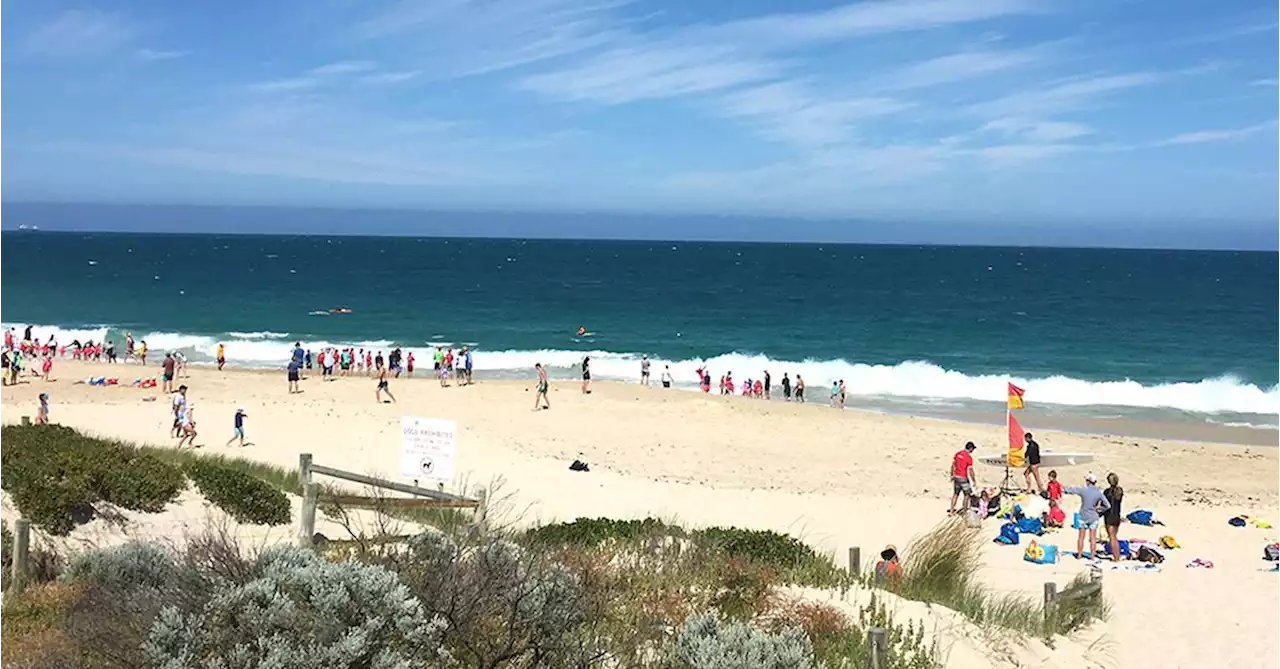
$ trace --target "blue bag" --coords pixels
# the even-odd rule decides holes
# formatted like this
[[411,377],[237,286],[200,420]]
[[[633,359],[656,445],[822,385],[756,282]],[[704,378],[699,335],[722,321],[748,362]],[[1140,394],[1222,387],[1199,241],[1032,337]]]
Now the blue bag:
[[1153,517],[1153,512],[1146,510],[1136,510],[1126,515],[1126,518],[1129,522],[1134,524],[1148,526],[1152,525]]
[[1019,532],[1037,535],[1043,534],[1042,521],[1037,518],[1028,518],[1024,517],[1017,520],[1017,527]]
[[[1117,542],[1120,555],[1122,558],[1127,559],[1131,557],[1131,551],[1129,541],[1120,539]],[[1099,553],[1110,556],[1110,544],[1106,541],[1100,542]]]
[[1019,544],[1019,530],[1015,523],[1009,522],[1001,526],[1000,534],[996,537],[995,542],[1009,545],[1015,545]]

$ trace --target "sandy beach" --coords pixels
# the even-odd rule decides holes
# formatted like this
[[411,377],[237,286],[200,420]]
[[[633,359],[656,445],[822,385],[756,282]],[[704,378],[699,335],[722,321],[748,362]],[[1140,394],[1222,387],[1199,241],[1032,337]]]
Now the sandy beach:
[[[1004,427],[828,409],[824,403],[799,405],[602,382],[584,396],[574,382],[552,382],[549,411],[532,412],[534,380],[481,382],[469,387],[440,388],[433,378],[391,381],[397,404],[376,404],[373,379],[358,377],[323,383],[317,373],[302,382],[303,393],[287,395],[284,373],[192,368],[183,382],[190,387],[203,449],[295,467],[300,453],[311,452],[317,463],[400,479],[400,417],[417,416],[458,421],[458,481],[495,488],[503,506],[493,510],[520,524],[582,517],[663,517],[694,525],[729,525],[789,532],[842,560],[849,546],[860,546],[867,556],[889,543],[901,546],[944,519],[950,493],[948,470],[952,454],[968,440],[978,444],[978,457],[1004,452]],[[1277,448],[1270,446],[1044,431],[1030,418],[1023,420],[1047,452],[1087,452],[1097,458],[1091,465],[1058,468],[1063,483],[1078,484],[1086,471],[1118,473],[1126,490],[1125,509],[1149,508],[1167,525],[1153,528],[1122,526],[1122,537],[1152,538],[1171,533],[1184,548],[1171,552],[1160,573],[1104,572],[1112,616],[1081,639],[1089,666],[1115,667],[1155,663],[1162,667],[1275,666],[1279,650],[1280,594],[1276,573],[1264,573],[1263,545],[1276,540],[1276,529],[1232,528],[1226,520],[1239,513],[1280,522]],[[155,389],[77,385],[74,378],[117,375],[126,383],[144,372],[137,365],[95,365],[60,360],[51,383],[35,380],[0,391],[5,424],[35,413],[37,393],[51,393],[52,420],[87,432],[157,445],[171,445],[169,403]],[[1071,558],[1050,567],[1023,562],[1021,548],[986,546],[982,577],[994,586],[1038,595],[1044,581],[1066,582],[1085,567]],[[246,407],[249,448],[225,447],[237,404]],[[1051,654],[1007,666],[1081,666]],[[982,485],[998,485],[1004,469],[979,464],[977,474]],[[1073,530],[1044,536],[1043,542],[1075,547]],[[948,666],[985,666],[958,653]],[[1193,558],[1212,560],[1214,569],[1186,568]],[[589,473],[568,470],[575,457],[591,464]],[[983,531],[994,538],[999,523],[988,519]]]

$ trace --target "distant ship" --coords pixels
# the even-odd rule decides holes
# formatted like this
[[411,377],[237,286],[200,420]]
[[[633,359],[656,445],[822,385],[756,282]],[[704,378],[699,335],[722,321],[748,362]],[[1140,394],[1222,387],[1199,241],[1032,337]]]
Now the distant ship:
[[18,231],[28,231],[26,230],[35,231],[39,231],[39,227],[34,225],[30,226],[23,224],[18,226]]

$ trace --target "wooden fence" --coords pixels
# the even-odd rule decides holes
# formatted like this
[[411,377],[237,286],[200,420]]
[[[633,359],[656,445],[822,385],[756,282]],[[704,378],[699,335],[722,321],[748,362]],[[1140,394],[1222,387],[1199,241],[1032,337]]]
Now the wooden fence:
[[[483,523],[485,514],[485,496],[483,491],[473,498],[396,482],[329,467],[314,463],[312,454],[304,453],[299,455],[299,479],[303,494],[302,510],[299,518],[298,541],[300,546],[309,548],[313,545],[315,533],[315,519],[318,503],[328,503],[349,508],[382,509],[411,509],[434,508],[474,509],[476,523]],[[312,480],[314,475],[320,475],[414,496],[409,498],[364,496],[341,494],[321,494],[319,485]]]

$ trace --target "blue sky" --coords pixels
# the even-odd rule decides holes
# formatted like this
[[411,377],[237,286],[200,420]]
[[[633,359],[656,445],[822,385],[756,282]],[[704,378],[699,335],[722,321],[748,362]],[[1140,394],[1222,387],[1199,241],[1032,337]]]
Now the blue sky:
[[376,2],[357,0],[63,3],[7,1],[3,16],[3,196],[6,201],[177,203],[928,218],[932,220],[1191,221],[1208,229],[1223,222],[1275,225],[1277,209],[1277,9],[1274,3],[1234,0],[894,0],[856,3],[563,0]]

